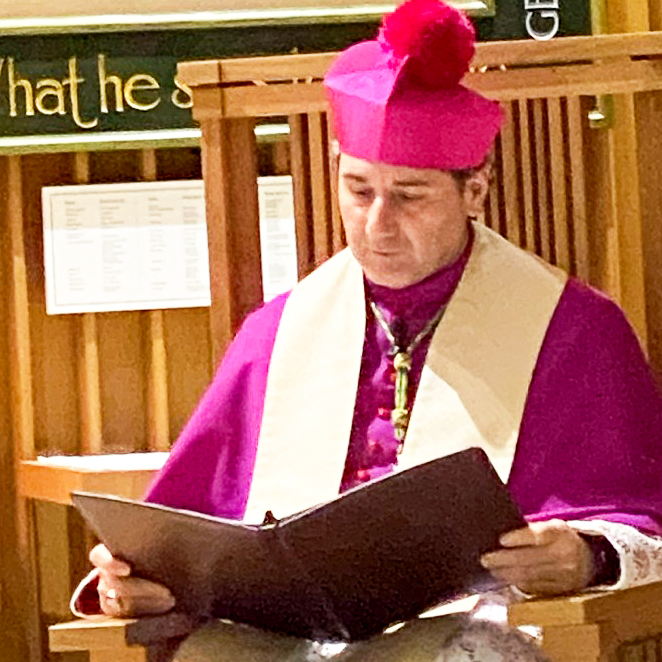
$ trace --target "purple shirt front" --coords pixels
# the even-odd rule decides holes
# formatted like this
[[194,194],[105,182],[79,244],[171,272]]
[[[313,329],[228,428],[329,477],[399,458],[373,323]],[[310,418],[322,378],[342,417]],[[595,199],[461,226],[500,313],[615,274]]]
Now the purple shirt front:
[[[559,517],[566,519],[600,518],[632,525],[662,535],[662,400],[634,333],[617,306],[603,295],[571,278],[563,292],[546,334],[527,395],[515,457],[508,485],[523,513],[532,520]],[[247,501],[259,435],[270,355],[287,295],[282,295],[249,316],[230,347],[214,379],[174,447],[168,462],[152,485],[146,498],[163,504],[231,518],[242,518]],[[386,338],[369,315],[354,419],[342,489],[390,470],[397,444],[384,409],[392,407],[393,395]],[[470,245],[456,263],[413,286],[396,291],[366,283],[367,290],[390,319],[395,315],[406,314],[413,333],[451,296],[466,263]],[[413,387],[417,385],[429,339],[414,352]]]
[[[390,341],[368,306],[367,309],[367,324],[351,435],[341,491],[390,472],[396,463],[400,442],[396,439],[390,417],[395,397],[395,370],[393,365]],[[467,245],[458,259],[452,264],[434,273],[419,283],[400,289],[393,289],[365,281],[366,295],[379,307],[388,325],[393,326],[395,320],[402,321],[402,334],[408,343],[416,336],[450,299],[461,277],[469,257],[473,243],[472,231]],[[412,365],[409,377],[409,411],[418,386],[426,356],[433,334],[429,333],[423,338],[412,353]]]

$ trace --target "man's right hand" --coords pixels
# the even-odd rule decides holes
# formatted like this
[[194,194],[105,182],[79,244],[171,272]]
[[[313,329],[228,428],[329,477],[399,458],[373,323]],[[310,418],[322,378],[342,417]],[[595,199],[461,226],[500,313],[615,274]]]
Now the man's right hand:
[[138,616],[163,613],[172,609],[175,604],[175,600],[168,588],[160,584],[144,579],[132,577],[130,566],[125,562],[112,556],[106,547],[100,544],[92,549],[89,556],[91,562],[97,569],[99,573],[98,589],[100,606],[103,612],[114,617]]

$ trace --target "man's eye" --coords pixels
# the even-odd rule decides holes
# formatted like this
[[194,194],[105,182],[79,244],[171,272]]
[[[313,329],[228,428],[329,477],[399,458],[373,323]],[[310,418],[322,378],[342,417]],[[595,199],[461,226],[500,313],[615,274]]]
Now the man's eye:
[[397,198],[404,202],[411,202],[421,200],[423,196],[417,193],[411,193],[406,191],[402,191],[397,193]]
[[352,193],[355,197],[363,199],[367,199],[371,197],[372,193],[370,189],[352,189]]

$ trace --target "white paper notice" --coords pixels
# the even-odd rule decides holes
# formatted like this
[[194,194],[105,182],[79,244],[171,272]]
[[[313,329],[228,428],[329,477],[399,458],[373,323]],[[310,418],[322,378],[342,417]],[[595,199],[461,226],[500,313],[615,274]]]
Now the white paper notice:
[[42,192],[47,313],[52,314],[210,306],[209,266],[203,181],[199,180],[47,187]]
[[264,300],[268,301],[278,295],[291,289],[297,283],[298,277],[297,252],[294,211],[292,180],[291,176],[267,176],[258,178],[258,186],[262,275]]

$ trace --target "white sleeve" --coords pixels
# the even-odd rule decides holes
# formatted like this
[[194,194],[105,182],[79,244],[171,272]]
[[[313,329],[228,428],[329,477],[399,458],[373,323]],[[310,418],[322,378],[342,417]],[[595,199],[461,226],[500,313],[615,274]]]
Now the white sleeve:
[[662,580],[662,538],[648,534],[643,533],[633,526],[601,520],[573,520],[566,523],[579,532],[591,535],[603,535],[612,545],[620,558],[620,577],[616,583],[608,586],[591,587],[592,591],[596,588],[623,589]]
[[[95,568],[78,584],[70,600],[69,606],[72,613],[79,618],[92,618],[100,615],[101,611],[99,607],[97,612],[90,613],[82,611],[81,603],[89,602],[89,600],[81,600],[83,593],[88,593],[93,590],[96,595],[96,581],[98,577],[98,569]],[[94,583],[94,587],[90,586]]]

